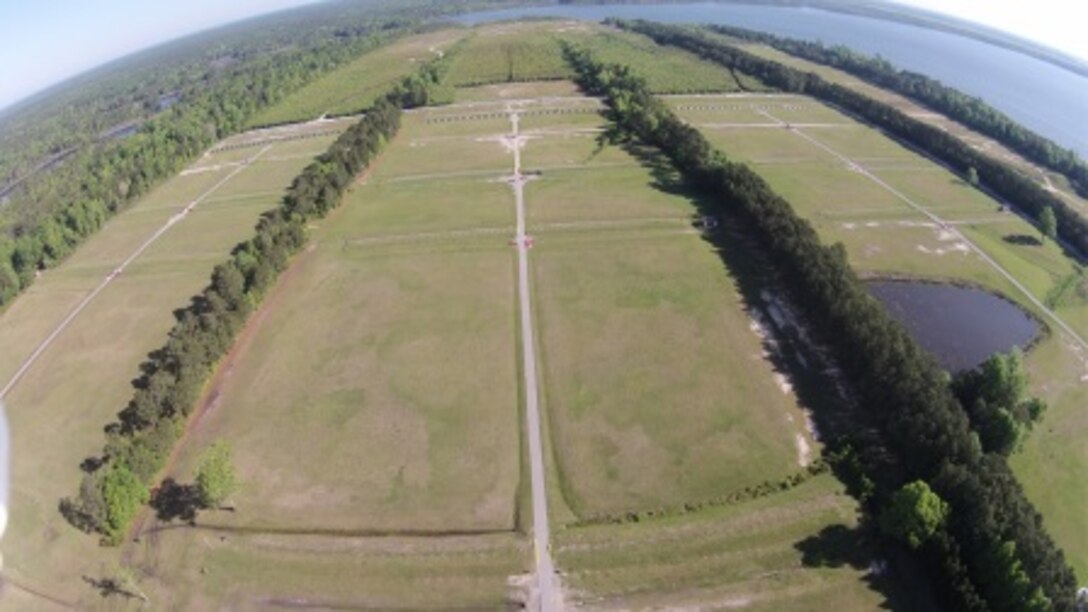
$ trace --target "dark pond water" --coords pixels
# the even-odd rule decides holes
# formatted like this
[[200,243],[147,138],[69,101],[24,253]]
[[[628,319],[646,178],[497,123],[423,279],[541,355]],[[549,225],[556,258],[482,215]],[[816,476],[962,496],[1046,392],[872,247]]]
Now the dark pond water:
[[890,21],[831,12],[807,7],[724,4],[702,2],[661,5],[570,5],[520,8],[473,13],[461,16],[460,21],[469,24],[528,16],[546,16],[599,20],[609,17],[636,18],[673,23],[711,23],[732,25],[791,37],[843,45],[872,54],[879,54],[899,67],[925,74],[986,101],[1030,129],[1084,155],[1088,155],[1088,128],[1082,120],[1088,113],[1088,78],[1023,54],[963,36]]
[[1013,303],[981,290],[934,283],[899,281],[874,281],[866,284],[872,294],[885,304],[892,316],[904,324],[911,336],[925,349],[931,352],[945,368],[954,372],[974,368],[995,352],[1006,352],[1015,346],[1027,347],[1039,331],[1039,324]]

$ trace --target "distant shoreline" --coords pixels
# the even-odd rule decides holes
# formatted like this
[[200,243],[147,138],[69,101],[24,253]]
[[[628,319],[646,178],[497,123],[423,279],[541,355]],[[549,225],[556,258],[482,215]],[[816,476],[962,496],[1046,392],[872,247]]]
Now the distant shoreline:
[[[836,12],[874,18],[943,31],[973,39],[1027,55],[1088,78],[1088,62],[1042,44],[991,27],[913,7],[890,2],[868,5],[847,4],[834,0],[811,0],[798,2],[749,0],[749,2],[759,4],[776,4],[810,6]],[[733,3],[728,0],[724,3]]]
[[1024,54],[1088,78],[1088,60],[1083,60],[1072,55],[1011,33],[956,17],[899,3],[894,0],[862,0],[863,4],[850,0],[552,0],[535,4],[539,6],[693,4],[705,3],[729,5],[751,5],[790,8],[811,8],[836,13],[883,20],[955,34]]

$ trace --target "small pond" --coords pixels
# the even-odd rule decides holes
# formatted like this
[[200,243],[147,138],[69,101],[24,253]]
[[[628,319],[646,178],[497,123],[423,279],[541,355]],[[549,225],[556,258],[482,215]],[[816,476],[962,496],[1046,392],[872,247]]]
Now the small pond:
[[923,348],[932,353],[945,368],[954,372],[974,368],[995,352],[1007,352],[1015,346],[1023,348],[1029,345],[1039,332],[1039,324],[1021,308],[1007,300],[982,290],[946,284],[915,281],[871,281],[866,284],[871,293],[886,305],[891,315],[902,323],[911,335]]

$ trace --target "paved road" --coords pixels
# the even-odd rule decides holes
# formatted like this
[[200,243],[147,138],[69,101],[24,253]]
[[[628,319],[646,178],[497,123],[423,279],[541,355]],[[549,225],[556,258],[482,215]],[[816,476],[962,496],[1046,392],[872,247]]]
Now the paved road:
[[509,138],[514,157],[514,173],[510,180],[515,194],[517,222],[515,239],[518,253],[518,288],[522,337],[522,355],[529,444],[534,549],[536,569],[535,573],[536,585],[535,601],[530,601],[530,606],[545,612],[563,609],[550,548],[550,532],[545,484],[544,464],[538,400],[539,396],[535,347],[535,333],[532,317],[528,262],[528,245],[525,232],[524,187],[526,179],[521,172],[520,150],[524,141],[519,134],[519,117],[515,111],[510,110],[512,132]]
[[165,223],[130,255],[107,275],[52,331],[35,349],[23,363],[9,381],[0,391],[0,399],[5,398],[41,355],[93,300],[133,262],[174,225],[182,220],[196,207],[250,164],[269,150],[270,146],[266,146],[243,165],[238,167],[190,203],[180,212],[170,217]]
[[[872,173],[859,163],[852,160],[810,135],[796,128],[791,128],[792,132],[841,160],[854,170],[865,176],[940,226],[951,232],[974,252],[1014,286],[1033,304],[1073,339],[1082,350],[1088,351],[1088,343],[1063,320],[1037,298],[1007,270],[951,224],[896,189]],[[762,110],[758,112],[784,125],[787,125],[769,112]]]

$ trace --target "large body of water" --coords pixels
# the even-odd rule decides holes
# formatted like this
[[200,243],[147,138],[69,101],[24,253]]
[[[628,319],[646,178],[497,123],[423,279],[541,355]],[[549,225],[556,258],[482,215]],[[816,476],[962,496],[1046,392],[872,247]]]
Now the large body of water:
[[1015,346],[1027,347],[1039,332],[1039,324],[1013,303],[981,290],[937,283],[897,281],[875,281],[866,284],[871,293],[884,303],[890,314],[904,325],[912,337],[925,349],[934,355],[945,368],[954,372],[974,368],[996,352],[1007,352]]
[[472,13],[460,17],[460,21],[470,24],[528,16],[546,16],[598,20],[608,17],[635,18],[674,23],[710,23],[732,25],[797,38],[843,45],[872,54],[879,54],[901,68],[925,74],[960,90],[979,97],[1030,129],[1088,158],[1088,78],[1027,55],[963,36],[890,21],[830,12],[812,8],[704,3],[658,5],[571,5],[524,8]]

